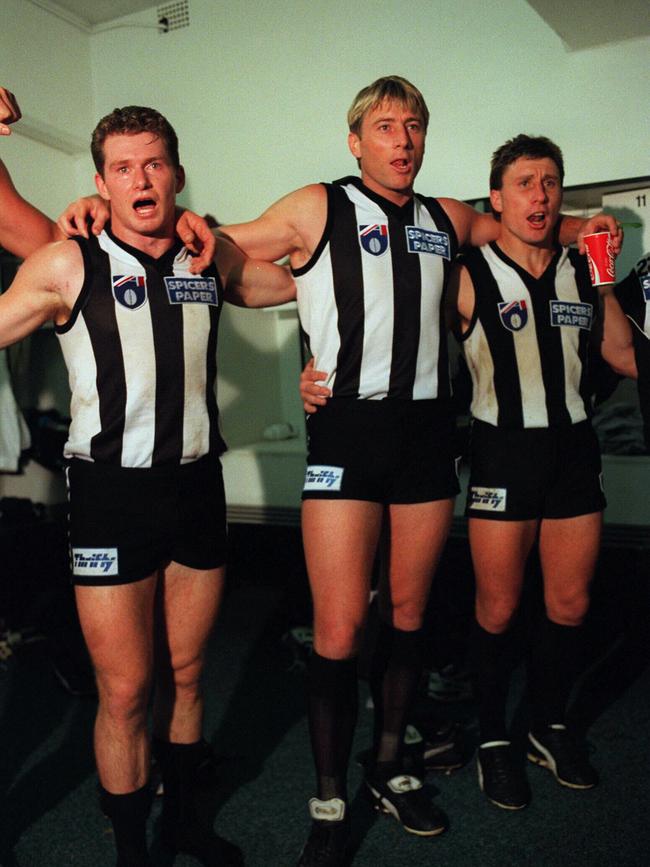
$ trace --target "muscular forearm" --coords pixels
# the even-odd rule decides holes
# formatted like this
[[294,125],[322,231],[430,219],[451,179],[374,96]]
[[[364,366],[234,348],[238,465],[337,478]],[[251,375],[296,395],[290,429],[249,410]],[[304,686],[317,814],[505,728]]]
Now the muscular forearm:
[[618,374],[637,379],[637,372],[631,327],[629,320],[622,310],[613,292],[608,292],[602,296],[600,303],[603,320],[601,352],[604,359]]
[[243,266],[240,279],[226,290],[226,300],[238,306],[257,308],[273,306],[283,304],[295,299],[296,295],[295,285],[288,270],[282,266],[247,259]]
[[0,246],[23,259],[45,244],[63,237],[55,223],[19,195],[14,186],[5,164],[0,159]]

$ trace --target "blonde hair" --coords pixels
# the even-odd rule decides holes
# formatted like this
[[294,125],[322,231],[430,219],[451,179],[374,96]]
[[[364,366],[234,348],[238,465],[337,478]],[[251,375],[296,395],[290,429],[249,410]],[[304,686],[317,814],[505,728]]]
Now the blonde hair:
[[348,112],[347,118],[350,132],[359,135],[363,118],[367,112],[377,107],[387,100],[394,100],[402,103],[421,118],[426,133],[429,119],[429,112],[421,92],[407,80],[399,76],[394,75],[380,78],[361,90],[356,96]]

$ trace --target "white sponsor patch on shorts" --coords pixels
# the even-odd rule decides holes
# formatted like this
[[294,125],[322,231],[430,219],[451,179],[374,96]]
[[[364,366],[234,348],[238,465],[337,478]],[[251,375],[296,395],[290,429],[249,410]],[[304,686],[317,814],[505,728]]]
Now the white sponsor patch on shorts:
[[507,489],[478,486],[471,486],[469,490],[469,508],[475,510],[482,510],[494,512],[504,512],[506,508]]
[[118,555],[117,548],[72,548],[73,574],[79,576],[87,577],[96,576],[100,577],[118,575]]
[[305,481],[303,491],[340,491],[344,469],[342,467],[319,465],[309,465],[306,470]]

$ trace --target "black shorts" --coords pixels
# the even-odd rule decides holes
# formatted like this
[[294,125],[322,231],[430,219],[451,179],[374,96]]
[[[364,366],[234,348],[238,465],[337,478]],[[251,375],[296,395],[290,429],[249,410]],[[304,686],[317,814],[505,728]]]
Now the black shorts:
[[455,450],[455,426],[450,404],[444,401],[362,400],[334,398],[307,419],[308,457],[303,499],[353,499],[389,504],[422,503],[454,497],[459,491]]
[[145,469],[115,467],[74,459],[67,468],[69,507],[69,530],[73,583],[81,585],[112,585],[130,583],[143,579],[171,561],[196,569],[212,569],[222,566],[226,561],[227,541],[224,488],[220,460],[211,456],[180,466]]
[[466,513],[470,517],[504,520],[527,520],[547,518],[566,518],[602,511],[606,504],[602,483],[602,474],[599,444],[590,422],[586,421],[560,428],[504,429],[475,420],[471,432],[471,458]]

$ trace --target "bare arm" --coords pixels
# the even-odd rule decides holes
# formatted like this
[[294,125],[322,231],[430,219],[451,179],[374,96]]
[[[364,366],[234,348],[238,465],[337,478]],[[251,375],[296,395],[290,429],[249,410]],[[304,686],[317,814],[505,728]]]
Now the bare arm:
[[4,165],[0,159],[0,245],[18,257],[25,258],[43,245],[63,237],[54,222],[18,194]]
[[215,262],[224,286],[225,300],[238,306],[249,307],[264,307],[282,304],[295,299],[295,285],[288,269],[272,263],[248,258],[228,237],[218,235]]
[[[438,200],[452,221],[460,245],[469,244],[473,246],[482,246],[497,239],[500,231],[500,223],[490,214],[481,213],[464,203],[453,199],[442,198]],[[559,240],[562,245],[577,243],[580,253],[585,253],[583,238],[585,234],[601,231],[611,232],[614,254],[619,255],[624,235],[614,216],[600,213],[590,218],[584,218],[562,215],[559,230]]]
[[50,319],[59,325],[66,321],[83,282],[83,263],[81,253],[76,245],[59,242],[39,249],[22,264],[9,288],[0,295],[0,349],[19,341]]
[[638,374],[636,364],[631,325],[627,317],[622,310],[613,291],[606,291],[600,298],[601,315],[603,320],[600,350],[603,358],[613,369],[616,373],[632,378],[637,378]]
[[592,217],[585,219],[562,214],[559,235],[559,240],[562,245],[577,244],[580,253],[584,255],[586,251],[583,240],[584,235],[607,230],[611,234],[613,251],[616,256],[620,253],[623,242],[623,231],[614,216],[602,213],[598,213]]
[[[0,246],[23,259],[46,243],[63,238],[63,236],[52,221],[22,197],[16,190],[5,164],[0,159]],[[9,135],[11,130],[9,125],[19,120],[21,116],[20,108],[12,93],[5,88],[0,87],[0,135]]]
[[475,292],[473,282],[466,267],[456,262],[452,268],[445,296],[445,312],[447,328],[457,334],[463,334],[469,327],[473,318],[475,302]]
[[293,192],[279,200],[254,221],[223,227],[222,231],[226,234],[251,258],[269,261],[276,261],[290,255],[292,266],[298,267],[307,261],[315,249],[323,233],[327,216],[327,192],[321,184],[313,184]]

